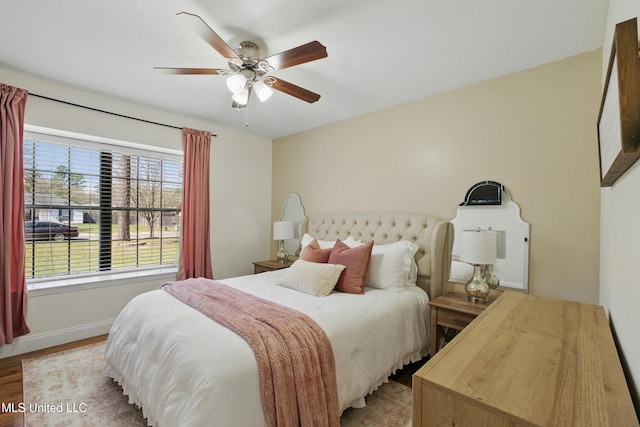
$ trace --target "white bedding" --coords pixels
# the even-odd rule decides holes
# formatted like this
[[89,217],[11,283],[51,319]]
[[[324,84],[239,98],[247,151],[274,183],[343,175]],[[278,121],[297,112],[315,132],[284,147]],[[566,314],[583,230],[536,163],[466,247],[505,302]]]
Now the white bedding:
[[[137,296],[126,306],[115,321],[107,342],[105,372],[121,384],[130,401],[142,407],[151,426],[266,426],[260,398],[258,367],[252,350],[242,338],[162,290],[157,290]],[[364,296],[334,292],[326,297],[316,297],[273,284],[286,269],[261,274],[221,280],[226,284],[306,313],[323,328],[332,344],[336,365],[339,401],[341,409],[364,406],[364,397],[384,382],[397,369],[426,355],[428,350],[429,316],[428,295],[415,285],[400,293],[366,287]]]

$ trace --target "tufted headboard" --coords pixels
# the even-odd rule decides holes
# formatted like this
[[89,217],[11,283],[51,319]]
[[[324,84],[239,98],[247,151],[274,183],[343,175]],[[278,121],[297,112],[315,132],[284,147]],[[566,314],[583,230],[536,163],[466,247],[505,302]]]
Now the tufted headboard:
[[420,249],[416,255],[416,261],[418,268],[418,285],[427,292],[430,298],[434,299],[442,293],[443,282],[447,280],[448,270],[446,263],[448,259],[447,248],[450,248],[449,240],[452,236],[452,223],[424,214],[396,213],[366,213],[346,213],[324,214],[305,219],[300,224],[300,237],[305,233],[322,240],[345,239],[350,236],[365,242],[372,240],[377,244],[384,244],[404,240],[417,244]]

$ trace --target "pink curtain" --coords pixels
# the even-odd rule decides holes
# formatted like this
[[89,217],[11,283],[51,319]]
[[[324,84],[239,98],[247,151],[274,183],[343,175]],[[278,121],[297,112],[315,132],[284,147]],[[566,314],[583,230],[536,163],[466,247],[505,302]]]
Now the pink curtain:
[[27,301],[25,267],[24,210],[23,151],[24,114],[28,91],[3,84],[0,85],[0,253],[0,345],[12,343],[14,338],[29,333],[29,329],[26,323],[26,305]]
[[183,280],[188,278],[201,277],[213,279],[210,248],[209,193],[209,169],[211,136],[210,132],[184,128],[182,133],[184,157],[184,187],[181,220],[181,236],[179,248],[179,256],[177,280]]

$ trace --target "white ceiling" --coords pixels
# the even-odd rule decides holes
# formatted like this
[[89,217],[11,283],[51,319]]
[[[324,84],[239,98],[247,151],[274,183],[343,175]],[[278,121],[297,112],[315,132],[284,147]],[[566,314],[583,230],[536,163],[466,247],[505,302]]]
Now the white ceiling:
[[[271,138],[280,137],[305,130],[596,49],[602,46],[609,0],[330,0],[316,1],[294,0],[106,0],[0,0],[0,66],[99,93],[177,113],[214,121],[224,126]],[[266,51],[263,57],[315,40],[327,46],[327,58],[278,71],[273,75],[322,95],[318,103],[308,104],[278,91],[264,104],[253,98],[249,107],[249,127],[245,127],[245,114],[232,109],[230,96],[222,76],[165,75],[154,71],[153,66],[228,68],[225,60],[177,18],[176,13],[183,11],[198,14],[233,48],[243,40],[255,41]]]

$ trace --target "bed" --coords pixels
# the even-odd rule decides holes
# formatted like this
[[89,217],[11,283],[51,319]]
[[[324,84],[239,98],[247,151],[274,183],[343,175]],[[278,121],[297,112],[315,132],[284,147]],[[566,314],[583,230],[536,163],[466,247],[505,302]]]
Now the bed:
[[[281,285],[293,268],[221,280],[224,285],[304,313],[322,328],[333,349],[339,413],[350,407],[365,406],[364,397],[385,382],[394,371],[425,356],[429,345],[429,299],[440,295],[446,272],[451,224],[423,214],[366,213],[322,214],[300,222],[300,234],[313,238],[318,242],[349,241],[374,243],[370,268],[380,267],[379,251],[396,242],[410,242],[418,247],[413,258],[417,285],[394,290],[366,287],[363,294],[356,295],[335,291],[324,297],[319,297]],[[151,426],[198,426],[205,425],[228,426],[268,426],[261,401],[259,369],[255,354],[244,339],[163,290],[159,289],[135,297],[117,317],[110,332],[105,353],[105,372],[121,385],[131,404],[139,405]]]

